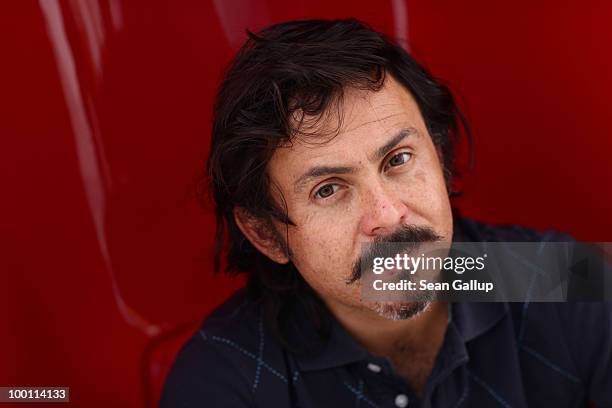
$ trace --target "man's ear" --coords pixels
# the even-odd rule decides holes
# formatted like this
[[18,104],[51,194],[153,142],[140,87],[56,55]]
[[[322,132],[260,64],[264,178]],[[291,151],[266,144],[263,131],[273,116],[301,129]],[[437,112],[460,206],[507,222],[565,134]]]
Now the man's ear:
[[279,241],[276,233],[271,229],[275,227],[260,219],[255,217],[242,207],[236,207],[233,212],[234,218],[236,223],[242,232],[252,245],[262,253],[273,261],[280,264],[285,264],[290,261],[283,246]]

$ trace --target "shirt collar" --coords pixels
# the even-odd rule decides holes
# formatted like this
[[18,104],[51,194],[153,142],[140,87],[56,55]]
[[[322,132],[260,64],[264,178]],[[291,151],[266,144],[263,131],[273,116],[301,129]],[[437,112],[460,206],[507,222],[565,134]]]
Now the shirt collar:
[[502,303],[484,302],[480,303],[476,302],[461,302],[459,303],[453,303],[450,308],[450,313],[449,320],[454,323],[465,342],[470,341],[484,334],[494,326],[508,313],[509,309],[507,303]]
[[301,369],[305,371],[321,370],[336,367],[342,366],[364,360],[368,355],[367,350],[357,343],[330,313],[330,327],[329,336],[326,340],[318,338],[318,346],[310,349],[315,351],[307,354],[303,353],[298,355],[297,358]]
[[[353,339],[328,311],[331,325],[327,340],[321,339],[314,329],[306,331],[301,330],[298,341],[303,345],[307,345],[310,352],[296,354],[301,370],[306,371],[322,370],[342,366],[361,361],[369,357],[370,353]],[[491,329],[507,314],[509,309],[507,303],[451,303],[449,309],[449,324],[454,325],[464,344],[484,334]]]

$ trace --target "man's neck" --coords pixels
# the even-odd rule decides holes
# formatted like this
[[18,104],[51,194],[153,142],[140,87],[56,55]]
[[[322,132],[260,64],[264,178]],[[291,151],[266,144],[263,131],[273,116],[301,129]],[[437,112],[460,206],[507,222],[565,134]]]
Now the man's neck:
[[331,312],[352,337],[372,354],[389,358],[399,374],[403,376],[416,392],[420,394],[424,387],[427,378],[433,368],[433,364],[441,346],[445,335],[448,319],[448,304],[444,302],[432,302],[428,308],[411,318],[404,320],[393,320],[387,319],[369,310],[364,311],[337,304],[327,304]]

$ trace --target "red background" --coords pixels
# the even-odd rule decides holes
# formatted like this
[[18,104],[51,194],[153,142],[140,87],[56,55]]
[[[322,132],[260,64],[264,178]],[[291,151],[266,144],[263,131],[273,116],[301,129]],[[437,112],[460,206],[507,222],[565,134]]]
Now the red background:
[[87,1],[26,0],[3,3],[0,15],[0,179],[1,270],[0,385],[71,386],[72,405],[87,407],[153,407],[165,374],[176,350],[196,323],[241,282],[211,276],[212,216],[192,198],[192,187],[202,170],[208,146],[213,96],[225,65],[245,37],[244,28],[256,30],[270,23],[295,18],[356,16],[403,40],[434,75],[448,80],[462,96],[476,139],[476,168],[464,177],[464,196],[455,203],[465,214],[485,221],[519,223],[540,229],[555,228],[583,240],[610,240],[611,179],[609,121],[612,96],[611,5],[521,1],[506,3],[483,1],[271,1],[153,1],[91,0]]

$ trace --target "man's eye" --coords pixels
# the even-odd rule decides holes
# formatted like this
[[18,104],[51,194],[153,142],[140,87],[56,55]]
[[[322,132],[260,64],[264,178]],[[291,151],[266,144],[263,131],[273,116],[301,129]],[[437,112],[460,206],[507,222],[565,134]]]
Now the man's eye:
[[412,155],[411,153],[407,152],[403,152],[393,156],[388,162],[388,163],[386,167],[396,167],[406,163],[407,162],[411,159]]
[[315,196],[315,198],[326,198],[334,194],[338,189],[338,185],[334,184],[327,184],[316,191]]

